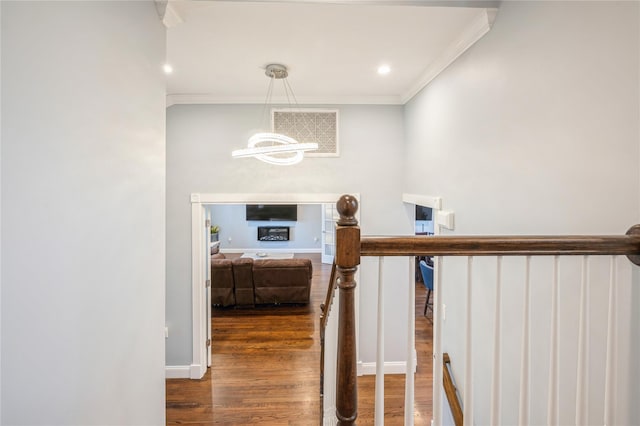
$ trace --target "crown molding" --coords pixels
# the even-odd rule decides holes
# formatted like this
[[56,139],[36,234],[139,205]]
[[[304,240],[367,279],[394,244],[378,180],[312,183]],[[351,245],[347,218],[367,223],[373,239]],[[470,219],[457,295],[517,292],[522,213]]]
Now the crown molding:
[[305,3],[328,4],[351,5],[371,5],[394,6],[411,6],[434,7],[457,7],[480,8],[498,8],[502,0],[212,0],[215,1],[230,1],[241,2],[264,3]]
[[[320,96],[318,97],[297,97],[297,104],[302,105],[403,105],[402,99],[398,96]],[[222,96],[207,94],[169,94],[166,98],[166,106],[186,104],[264,104],[265,98],[250,97]],[[270,104],[275,105],[289,105],[290,103],[286,97],[276,97],[271,99]]]
[[183,23],[184,19],[175,8],[175,0],[163,0],[165,1],[155,0],[158,2],[164,3],[164,8],[162,16],[162,21],[166,28],[171,28]]
[[[485,8],[479,10],[476,16],[458,38],[447,47],[431,64],[405,94],[386,96],[323,96],[297,97],[298,104],[303,105],[404,105],[416,95],[452,63],[490,30],[495,20],[497,8]],[[223,96],[211,94],[167,94],[166,99],[166,107],[184,104],[264,104],[264,98],[251,97]],[[167,27],[175,26],[183,22],[183,20],[169,1],[167,5],[163,20]],[[285,97],[272,99],[273,104],[288,105],[289,101]],[[267,2],[272,0],[263,0]]]
[[164,16],[168,2],[168,0],[154,0],[154,2],[158,16],[162,20]]
[[495,20],[497,9],[492,8],[481,10],[457,40],[451,43],[443,52],[425,71],[421,77],[405,94],[401,96],[402,104],[406,103],[410,100],[432,81],[453,62],[487,33],[491,28]]

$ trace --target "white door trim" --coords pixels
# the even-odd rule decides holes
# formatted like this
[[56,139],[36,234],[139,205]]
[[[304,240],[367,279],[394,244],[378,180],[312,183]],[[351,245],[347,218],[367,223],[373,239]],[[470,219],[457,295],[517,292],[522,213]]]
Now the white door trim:
[[206,344],[207,336],[207,329],[205,326],[207,317],[206,304],[206,286],[204,273],[205,267],[203,260],[205,253],[202,253],[202,248],[205,243],[203,240],[203,230],[205,226],[205,214],[204,205],[199,202],[193,202],[194,198],[192,194],[191,218],[192,228],[192,269],[191,273],[192,277],[192,329],[193,333],[192,340],[192,349],[193,357],[190,372],[190,379],[199,379],[203,377],[206,372],[207,366]]
[[[205,219],[204,209],[206,204],[276,204],[280,203],[287,204],[311,204],[334,203],[344,194],[328,193],[313,194],[295,193],[261,194],[257,193],[212,194],[192,193],[190,198],[192,207],[191,212],[192,245],[191,249],[192,267],[192,315],[193,357],[190,370],[190,379],[199,379],[203,377],[207,368],[207,350],[206,346],[207,332],[206,290],[204,273],[206,265],[203,264],[206,254],[201,252],[206,242],[202,241],[204,235],[202,231],[205,225]],[[359,324],[358,317],[359,307],[358,286],[356,292],[356,332],[359,336]],[[360,202],[360,193],[350,193]],[[359,221],[360,215],[360,209],[355,216]],[[358,348],[357,344],[355,353],[359,353]]]
[[[328,193],[233,193],[200,194],[195,193],[191,195],[192,203],[197,202],[203,204],[245,204],[249,203],[262,204],[316,204],[336,202],[344,194]],[[350,194],[355,196],[359,201],[359,194]]]
[[[332,206],[326,203],[321,205],[322,234],[321,249],[321,262],[325,264],[333,264],[335,257],[335,220],[337,220],[337,215],[334,203]],[[332,254],[327,254],[328,245],[332,247],[331,252]],[[327,244],[327,238],[330,234],[331,239],[331,243]],[[327,208],[330,208],[330,217],[327,217]],[[332,222],[329,229],[328,226],[327,221]]]

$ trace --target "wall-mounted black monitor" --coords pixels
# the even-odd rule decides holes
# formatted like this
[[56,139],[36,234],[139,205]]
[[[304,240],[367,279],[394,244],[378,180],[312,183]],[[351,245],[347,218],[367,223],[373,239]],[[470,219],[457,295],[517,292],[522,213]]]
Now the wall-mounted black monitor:
[[297,205],[246,205],[246,221],[297,221]]
[[416,205],[416,209],[415,220],[420,221],[431,221],[432,219],[432,208],[427,207],[418,205]]

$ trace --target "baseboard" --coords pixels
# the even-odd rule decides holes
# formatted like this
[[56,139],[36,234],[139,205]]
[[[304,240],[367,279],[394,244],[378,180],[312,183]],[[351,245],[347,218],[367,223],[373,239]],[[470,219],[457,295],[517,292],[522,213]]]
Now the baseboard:
[[238,253],[257,252],[261,251],[277,253],[322,253],[322,248],[280,248],[276,249],[266,248],[261,247],[257,248],[247,248],[243,249],[233,248],[229,248],[221,249],[220,252],[225,253]]
[[183,365],[165,366],[165,378],[170,379],[182,378],[193,379],[201,379],[206,372],[206,368],[202,369],[202,366],[199,364],[192,364],[190,365]]
[[190,367],[190,378],[193,379],[200,379],[204,376],[206,372],[208,367],[206,365],[196,364],[191,364]]
[[187,378],[187,379],[191,377],[191,365],[179,365],[177,366],[165,366],[165,378],[168,379]]

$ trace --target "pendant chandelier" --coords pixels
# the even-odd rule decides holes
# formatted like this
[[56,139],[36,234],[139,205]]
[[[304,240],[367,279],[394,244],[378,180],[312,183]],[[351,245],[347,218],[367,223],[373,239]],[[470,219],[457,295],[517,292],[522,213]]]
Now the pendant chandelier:
[[[300,143],[292,137],[282,134],[267,132],[261,132],[253,135],[248,139],[247,148],[232,151],[232,157],[236,158],[249,157],[254,157],[266,163],[278,165],[292,165],[301,162],[304,157],[304,152],[318,149],[318,143]],[[268,106],[271,102],[274,80],[281,80],[283,83],[284,91],[289,104],[291,105],[291,98],[297,104],[293,91],[287,79],[288,73],[286,66],[279,64],[271,64],[266,67],[265,74],[270,80],[264,107],[263,113],[266,112]]]

